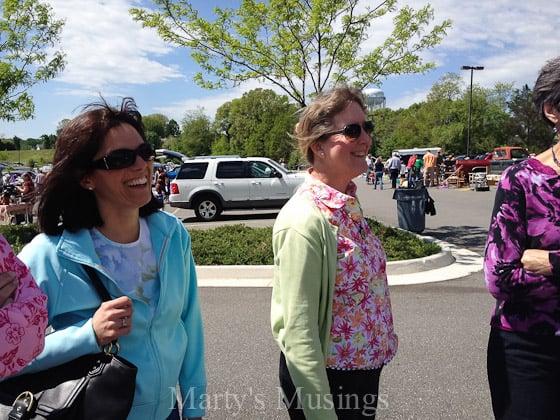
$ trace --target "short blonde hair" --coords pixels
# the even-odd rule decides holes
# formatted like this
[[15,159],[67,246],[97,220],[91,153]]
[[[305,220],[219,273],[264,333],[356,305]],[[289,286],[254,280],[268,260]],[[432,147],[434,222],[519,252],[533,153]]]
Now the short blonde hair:
[[314,156],[311,146],[314,142],[319,141],[324,137],[324,135],[333,129],[332,124],[333,117],[344,110],[348,104],[352,102],[357,103],[366,113],[366,107],[364,97],[362,91],[357,88],[345,86],[341,86],[328,91],[321,92],[310,105],[302,109],[299,121],[295,126],[294,133],[291,137],[295,139],[301,152],[310,164],[314,164]]

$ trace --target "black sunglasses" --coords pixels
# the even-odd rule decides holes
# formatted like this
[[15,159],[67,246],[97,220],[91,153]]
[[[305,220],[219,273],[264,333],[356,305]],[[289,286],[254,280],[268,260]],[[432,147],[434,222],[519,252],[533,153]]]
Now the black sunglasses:
[[92,161],[92,166],[97,169],[112,170],[128,168],[134,164],[138,155],[146,162],[154,160],[156,155],[154,146],[152,144],[142,143],[136,150],[126,149],[119,149],[113,151],[99,159]]
[[342,134],[346,137],[353,139],[357,139],[361,134],[362,128],[370,136],[373,131],[374,125],[373,121],[365,121],[363,126],[357,123],[349,124],[340,130],[332,131],[325,133],[324,136],[332,135],[337,134]]

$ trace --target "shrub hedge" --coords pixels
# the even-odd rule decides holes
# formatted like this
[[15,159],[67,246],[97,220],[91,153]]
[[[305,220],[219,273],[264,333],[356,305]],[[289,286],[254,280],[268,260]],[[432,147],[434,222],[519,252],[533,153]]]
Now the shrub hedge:
[[[189,229],[192,240],[192,249],[195,260],[198,265],[273,265],[272,236],[272,227],[254,228],[239,224],[231,226],[222,226],[211,229]],[[380,239],[385,249],[389,261],[403,260],[423,257],[441,252],[441,248],[433,243],[425,242],[415,235],[405,231],[383,225],[375,220],[367,218],[367,220],[372,230]],[[38,233],[36,223],[26,225],[0,225],[0,233],[4,235],[16,253]]]
[[[243,225],[234,225],[205,230],[190,230],[193,253],[196,263],[200,265],[273,265],[272,236],[272,227],[258,228],[249,228]],[[441,252],[441,248],[437,244],[424,241],[412,233],[386,226],[372,219],[366,219],[372,230],[380,239],[385,249],[388,261],[394,261],[424,257]]]

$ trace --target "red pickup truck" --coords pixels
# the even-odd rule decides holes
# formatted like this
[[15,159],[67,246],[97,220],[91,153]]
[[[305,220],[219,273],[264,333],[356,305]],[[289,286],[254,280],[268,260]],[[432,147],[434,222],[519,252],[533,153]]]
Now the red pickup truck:
[[517,162],[525,160],[529,158],[529,151],[523,147],[515,146],[508,147],[496,147],[493,152],[485,154],[483,159],[457,159],[455,163],[456,173],[461,173],[467,177],[474,167],[485,167],[487,173],[496,174],[500,173],[506,168]]

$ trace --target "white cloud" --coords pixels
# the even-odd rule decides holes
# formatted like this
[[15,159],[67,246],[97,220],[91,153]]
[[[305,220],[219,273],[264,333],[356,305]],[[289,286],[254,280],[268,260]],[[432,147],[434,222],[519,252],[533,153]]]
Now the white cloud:
[[[470,72],[459,70],[462,65],[483,65],[485,70],[476,72],[474,83],[490,88],[497,82],[514,83],[514,88],[521,88],[525,83],[532,87],[538,71],[547,60],[560,54],[555,25],[560,19],[560,10],[550,7],[550,2],[543,0],[516,2],[506,0],[458,2],[454,0],[431,0],[436,24],[445,19],[452,19],[452,27],[443,41],[433,49],[421,54],[425,59],[436,62],[437,68],[426,75],[424,86],[416,85],[412,90],[406,81],[413,80],[418,83],[417,76],[406,76],[392,77],[391,81],[399,80],[402,88],[397,95],[387,100],[391,108],[408,107],[413,103],[424,100],[433,83],[447,72],[461,73],[466,83],[470,83]],[[427,3],[414,2],[413,7],[418,8]],[[392,92],[387,92],[390,97]]]
[[100,89],[117,84],[145,84],[168,81],[182,76],[177,65],[166,65],[159,61],[165,55],[173,52],[173,48],[162,41],[154,30],[142,28],[141,24],[134,22],[129,12],[132,2],[125,0],[112,0],[108,2],[100,0],[51,0],[50,3],[57,18],[62,18],[66,21],[61,38],[61,46],[67,57],[67,67],[57,80],[63,82],[83,87]]

